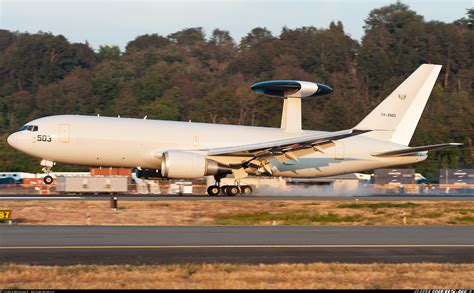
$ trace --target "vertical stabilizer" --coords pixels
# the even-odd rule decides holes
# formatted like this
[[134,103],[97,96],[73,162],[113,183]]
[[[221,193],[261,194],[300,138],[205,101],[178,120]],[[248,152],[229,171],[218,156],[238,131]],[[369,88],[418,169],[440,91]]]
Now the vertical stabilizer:
[[385,140],[404,145],[408,145],[412,137],[442,66],[441,65],[423,64],[402,83],[367,116],[354,128],[364,130],[374,130],[367,134],[375,138]]

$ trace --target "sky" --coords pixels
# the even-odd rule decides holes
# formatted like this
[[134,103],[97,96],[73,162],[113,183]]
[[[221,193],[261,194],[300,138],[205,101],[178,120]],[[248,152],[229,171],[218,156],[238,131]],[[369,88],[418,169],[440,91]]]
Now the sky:
[[[95,50],[101,45],[117,45],[122,49],[132,40],[139,35],[157,33],[164,36],[188,27],[202,27],[208,37],[215,28],[228,30],[237,43],[254,27],[266,27],[275,35],[279,35],[282,27],[295,28],[306,26],[313,26],[326,29],[331,21],[341,21],[347,33],[359,41],[364,33],[363,29],[364,21],[372,9],[391,4],[396,1],[374,0],[341,0],[337,1],[323,0],[276,0],[240,1],[222,0],[217,1],[177,0],[173,1],[147,0],[128,1],[106,0],[95,1],[89,0],[0,0],[0,28],[15,31],[35,33],[40,31],[63,35],[72,42],[88,42]],[[471,0],[453,0],[449,1],[433,0],[405,0],[401,1],[429,21],[434,20],[450,22],[466,16],[466,10],[474,6]]]

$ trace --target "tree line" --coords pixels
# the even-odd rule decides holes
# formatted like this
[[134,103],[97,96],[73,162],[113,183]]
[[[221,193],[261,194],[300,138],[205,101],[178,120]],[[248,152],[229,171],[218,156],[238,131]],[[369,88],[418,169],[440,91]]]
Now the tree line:
[[[416,165],[417,170],[435,179],[439,168],[473,167],[474,151],[472,145],[474,121],[473,61],[474,47],[474,9],[468,9],[465,17],[450,23],[427,21],[402,2],[371,10],[365,21],[363,38],[359,42],[346,33],[341,22],[331,22],[328,28],[303,27],[294,29],[284,27],[277,37],[264,27],[254,28],[238,42],[231,37],[228,31],[215,28],[208,39],[201,27],[187,28],[166,36],[155,34],[142,35],[129,42],[123,52],[116,46],[103,45],[96,52],[86,43],[71,43],[64,36],[41,32],[33,34],[0,30],[0,170],[39,172],[38,161],[11,149],[6,142],[7,135],[29,120],[49,115],[69,113],[129,117],[145,117],[162,119],[279,127],[282,104],[281,100],[257,95],[250,90],[250,85],[259,81],[275,79],[293,79],[313,81],[330,84],[335,90],[332,94],[324,97],[303,100],[303,125],[305,129],[335,130],[353,127],[401,82],[422,63],[442,64],[443,69],[410,145],[421,145],[445,142],[463,142],[465,147],[434,152],[426,162]],[[59,171],[78,167],[59,166]]]

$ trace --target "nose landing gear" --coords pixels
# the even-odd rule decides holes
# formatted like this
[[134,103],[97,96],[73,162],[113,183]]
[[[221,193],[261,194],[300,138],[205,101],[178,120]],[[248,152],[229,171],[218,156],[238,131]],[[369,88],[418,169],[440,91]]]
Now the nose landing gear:
[[52,184],[54,180],[52,176],[48,175],[43,178],[43,182],[48,185]]
[[55,163],[51,161],[43,159],[40,164],[43,168],[42,169],[43,172],[47,174],[43,179],[43,182],[48,185],[52,184],[54,180],[52,176],[49,175],[53,166],[55,165]]

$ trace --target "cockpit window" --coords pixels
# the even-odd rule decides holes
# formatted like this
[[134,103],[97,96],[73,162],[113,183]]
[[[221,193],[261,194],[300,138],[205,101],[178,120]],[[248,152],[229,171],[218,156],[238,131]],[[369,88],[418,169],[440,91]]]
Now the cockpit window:
[[23,131],[25,130],[34,132],[38,131],[38,126],[36,125],[23,125],[19,130],[19,131]]

